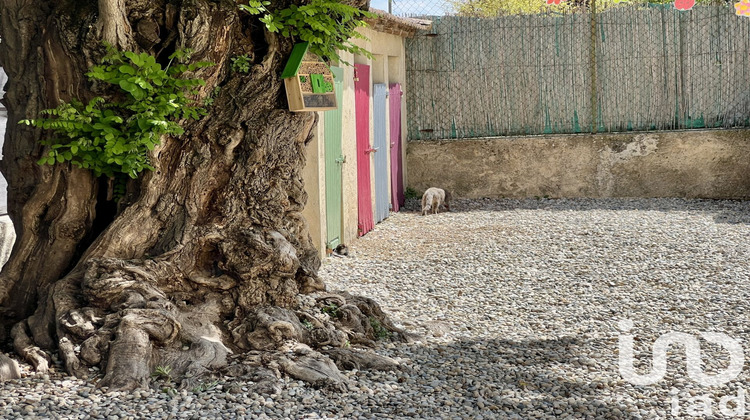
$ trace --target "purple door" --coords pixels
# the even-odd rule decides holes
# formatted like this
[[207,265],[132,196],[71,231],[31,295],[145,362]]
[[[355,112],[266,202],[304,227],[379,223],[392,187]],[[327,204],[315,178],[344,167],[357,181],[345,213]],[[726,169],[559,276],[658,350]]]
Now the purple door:
[[371,193],[370,160],[370,155],[373,150],[370,145],[370,67],[363,64],[355,64],[355,110],[357,153],[358,212],[358,235],[362,236],[374,228],[374,222]]
[[390,113],[390,133],[391,167],[391,189],[392,195],[391,200],[394,212],[397,212],[404,203],[404,192],[402,162],[401,117],[401,100],[402,92],[400,83],[390,85],[389,99]]

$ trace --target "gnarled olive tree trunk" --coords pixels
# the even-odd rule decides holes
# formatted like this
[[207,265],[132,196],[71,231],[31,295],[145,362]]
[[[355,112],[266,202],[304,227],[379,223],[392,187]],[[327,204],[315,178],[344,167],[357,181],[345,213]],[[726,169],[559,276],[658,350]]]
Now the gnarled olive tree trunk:
[[[101,0],[97,2],[10,0],[0,3],[0,62],[10,77],[4,101],[10,113],[1,169],[9,183],[9,211],[19,236],[10,259],[0,275],[0,336],[40,370],[47,368],[47,352],[57,350],[71,375],[81,373],[89,366],[100,366],[106,374],[99,384],[124,390],[145,385],[155,366],[172,366],[172,376],[190,380],[225,366],[227,354],[253,351],[265,363],[299,377],[314,377],[332,363],[316,351],[299,350],[375,339],[373,325],[396,331],[375,303],[365,298],[321,293],[326,289],[316,275],[320,263],[301,214],[306,198],[300,174],[305,162],[304,148],[316,119],[312,113],[288,113],[280,73],[293,44],[263,30],[256,18],[241,12],[233,0]],[[216,96],[204,119],[186,123],[186,134],[178,138],[164,137],[152,156],[153,171],[130,183],[125,197],[116,204],[107,200],[107,181],[67,164],[40,166],[35,162],[45,153],[38,140],[50,134],[15,123],[72,98],[87,99],[98,93],[84,75],[104,54],[103,40],[122,50],[149,52],[162,60],[176,49],[193,49],[193,59],[217,63],[192,76],[206,80],[200,97]],[[230,58],[247,54],[254,65],[248,73],[232,71]],[[291,345],[307,358],[293,360],[278,351]],[[351,356],[335,350],[330,355],[351,364]],[[289,0],[272,0],[271,9],[287,7]]]

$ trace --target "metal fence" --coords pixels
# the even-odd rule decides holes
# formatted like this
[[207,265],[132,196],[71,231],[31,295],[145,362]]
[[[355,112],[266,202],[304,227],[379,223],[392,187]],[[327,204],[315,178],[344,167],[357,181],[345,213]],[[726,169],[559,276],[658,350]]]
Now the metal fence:
[[605,132],[748,126],[750,122],[750,20],[736,15],[731,5],[695,6],[692,10],[678,11],[671,4],[615,7],[598,13],[541,14],[504,16],[491,19],[449,16],[435,18],[431,32],[407,40],[407,69],[409,124],[407,128],[410,139],[431,139],[560,133]]

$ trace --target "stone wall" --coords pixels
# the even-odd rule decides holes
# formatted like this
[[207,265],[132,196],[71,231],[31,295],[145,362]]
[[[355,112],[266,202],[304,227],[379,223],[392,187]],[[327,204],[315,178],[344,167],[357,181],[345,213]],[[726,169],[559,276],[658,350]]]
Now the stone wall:
[[420,193],[430,186],[438,186],[452,191],[455,197],[470,198],[491,197],[495,198],[556,197],[674,197],[728,199],[750,199],[750,130],[694,130],[686,131],[585,135],[566,135],[431,141],[409,141],[407,154],[408,185]]

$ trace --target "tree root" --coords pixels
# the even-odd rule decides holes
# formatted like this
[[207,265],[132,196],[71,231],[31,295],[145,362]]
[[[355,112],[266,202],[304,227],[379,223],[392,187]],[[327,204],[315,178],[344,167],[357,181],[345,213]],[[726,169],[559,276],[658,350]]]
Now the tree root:
[[[90,259],[79,283],[71,279],[60,283],[61,291],[50,296],[54,303],[45,306],[63,311],[37,317],[56,321],[57,348],[68,374],[86,378],[90,367],[97,366],[105,374],[97,386],[115,390],[130,390],[147,387],[154,372],[159,368],[169,370],[169,376],[183,388],[191,388],[220,371],[227,369],[229,355],[236,353],[252,356],[253,371],[263,368],[277,376],[284,374],[320,386],[342,389],[346,379],[339,369],[367,369],[388,370],[397,368],[397,362],[372,353],[345,349],[351,344],[373,344],[378,340],[402,340],[403,332],[396,328],[373,300],[344,293],[317,292],[309,295],[296,295],[296,307],[262,306],[245,307],[241,298],[242,284],[226,288],[212,282],[195,282],[175,270],[167,259],[143,260]],[[43,373],[50,367],[46,353],[34,345],[25,322],[20,322],[12,330],[16,351]],[[285,265],[290,272],[297,270],[288,244],[272,232],[266,236],[280,249],[287,249]],[[63,292],[76,283],[84,291],[83,298]],[[270,393],[277,389],[266,375],[262,389]],[[249,374],[233,366],[231,374],[244,376]]]
[[330,358],[316,352],[292,358],[283,356],[279,356],[278,363],[285,373],[295,378],[312,384],[316,387],[330,387],[344,389],[340,387],[346,382],[346,378],[342,375],[337,367]]
[[[154,372],[159,368],[169,370],[170,379],[178,382],[181,388],[192,388],[205,379],[227,368],[229,355],[235,352],[258,356],[254,362],[256,369],[264,368],[279,375],[285,374],[318,386],[341,388],[346,381],[339,369],[393,369],[397,363],[372,353],[356,352],[341,348],[353,342],[373,344],[379,339],[400,340],[401,332],[390,321],[374,301],[344,293],[318,293],[297,296],[297,307],[257,306],[247,310],[236,295],[241,286],[223,290],[193,282],[183,277],[164,260],[138,261],[103,259],[90,261],[80,283],[86,299],[58,298],[57,305],[65,311],[50,317],[56,319],[59,353],[68,374],[86,378],[89,367],[98,366],[105,374],[97,386],[115,390],[130,390],[147,387]],[[28,335],[26,322],[14,326],[13,335],[17,351],[40,371],[48,370],[49,362],[46,353],[34,345]],[[182,296],[194,300],[201,296],[203,303],[181,301]],[[269,382],[261,387],[268,392],[277,389]],[[248,374],[232,368],[234,376]],[[284,242],[276,238],[280,248],[285,248]],[[184,287],[199,288],[190,293]],[[290,270],[297,265],[288,261]]]
[[401,368],[398,362],[388,357],[382,356],[370,351],[365,351],[353,349],[339,348],[325,350],[324,353],[331,358],[339,369],[344,370],[367,370],[390,371]]
[[25,320],[16,324],[11,331],[11,335],[16,353],[18,354],[32,365],[37,373],[48,373],[50,360],[48,355],[33,343],[27,333],[27,325]]

